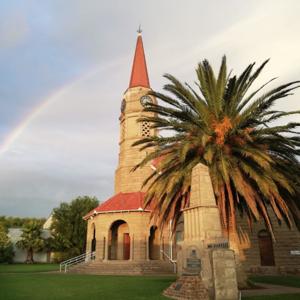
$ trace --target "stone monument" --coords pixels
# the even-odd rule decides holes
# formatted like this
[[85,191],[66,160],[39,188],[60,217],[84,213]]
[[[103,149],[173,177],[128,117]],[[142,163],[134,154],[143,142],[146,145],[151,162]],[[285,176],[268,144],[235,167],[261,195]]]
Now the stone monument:
[[[184,224],[184,239],[179,246],[177,259],[179,279],[165,291],[164,295],[177,299],[204,299],[227,300],[238,300],[238,293],[234,251],[228,248],[228,240],[223,237],[218,208],[215,199],[208,168],[202,164],[198,164],[193,170],[192,175],[190,206],[183,210]],[[197,291],[198,295],[191,295],[190,290]]]

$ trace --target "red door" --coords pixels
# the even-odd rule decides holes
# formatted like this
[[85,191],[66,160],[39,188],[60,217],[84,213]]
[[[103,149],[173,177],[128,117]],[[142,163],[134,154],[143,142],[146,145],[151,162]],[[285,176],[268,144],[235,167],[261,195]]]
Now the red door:
[[124,233],[123,238],[123,259],[125,260],[129,260],[130,258],[130,238],[129,233]]
[[275,264],[273,246],[272,239],[269,233],[265,230],[261,230],[258,234],[258,240],[260,253],[261,261],[261,266],[274,266]]

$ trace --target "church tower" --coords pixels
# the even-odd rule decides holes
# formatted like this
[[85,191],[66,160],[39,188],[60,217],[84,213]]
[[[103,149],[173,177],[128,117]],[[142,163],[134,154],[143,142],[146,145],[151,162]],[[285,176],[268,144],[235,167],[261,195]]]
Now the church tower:
[[130,171],[147,155],[146,151],[139,151],[139,147],[132,147],[133,143],[144,137],[148,137],[156,134],[155,130],[150,128],[150,124],[147,122],[138,122],[138,119],[144,116],[153,116],[153,113],[147,113],[143,112],[143,108],[146,103],[150,101],[156,103],[156,99],[152,96],[147,95],[151,91],[148,74],[142,38],[141,31],[139,29],[130,80],[128,89],[125,92],[121,104],[120,129],[120,139],[119,144],[120,148],[119,155],[119,161],[115,176],[115,193],[123,192],[124,193],[141,191],[143,181],[150,175],[151,171],[150,166],[145,166],[143,169],[139,169],[134,172]]
[[[91,251],[95,253],[95,264],[100,263],[99,270],[112,271],[114,266],[102,268],[102,262],[109,265],[112,260],[127,260],[129,264],[123,264],[122,267],[127,274],[133,274],[133,267],[140,274],[154,267],[153,272],[169,273],[174,267],[167,261],[162,253],[168,251],[170,234],[169,227],[162,231],[156,227],[151,217],[151,204],[144,208],[145,191],[142,187],[143,182],[153,171],[150,164],[133,172],[132,169],[152,150],[139,151],[139,147],[132,147],[133,143],[144,137],[156,136],[156,130],[150,128],[150,123],[137,121],[142,117],[149,116],[155,116],[156,113],[144,112],[144,107],[148,102],[156,103],[156,98],[147,94],[151,91],[141,33],[139,29],[136,45],[131,74],[129,85],[123,96],[121,103],[119,150],[118,166],[115,173],[115,194],[88,213],[83,219],[88,220],[87,237],[87,252]],[[153,259],[157,262],[149,262]]]

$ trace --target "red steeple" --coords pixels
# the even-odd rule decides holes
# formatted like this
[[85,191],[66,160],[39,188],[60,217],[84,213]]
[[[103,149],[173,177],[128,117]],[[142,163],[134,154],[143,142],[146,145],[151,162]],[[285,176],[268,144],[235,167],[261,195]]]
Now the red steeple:
[[148,75],[146,62],[141,33],[141,32],[140,28],[138,31],[138,35],[135,52],[132,68],[131,76],[129,86],[129,88],[141,86],[143,87],[150,88],[150,85]]

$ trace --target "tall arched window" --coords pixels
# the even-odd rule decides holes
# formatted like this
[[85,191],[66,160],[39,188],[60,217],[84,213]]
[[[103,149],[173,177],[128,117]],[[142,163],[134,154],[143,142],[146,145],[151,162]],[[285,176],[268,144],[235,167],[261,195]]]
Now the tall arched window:
[[258,232],[258,240],[260,255],[261,262],[261,266],[274,266],[275,264],[274,255],[272,238],[270,234],[267,230],[262,230]]
[[92,224],[93,236],[91,243],[91,250],[93,253],[96,249],[96,231],[95,224]]
[[160,237],[158,229],[156,226],[151,226],[150,230],[149,241],[149,259],[152,260],[159,260],[160,258]]

